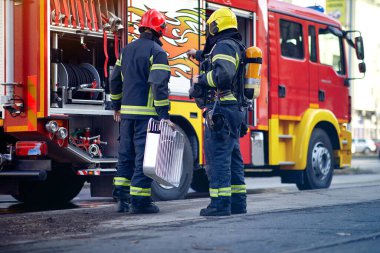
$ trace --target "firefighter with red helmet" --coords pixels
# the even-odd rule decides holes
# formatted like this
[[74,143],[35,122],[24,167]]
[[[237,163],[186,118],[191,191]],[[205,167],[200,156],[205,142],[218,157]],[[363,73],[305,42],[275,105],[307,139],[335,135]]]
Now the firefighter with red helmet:
[[[246,213],[246,186],[244,180],[243,162],[239,144],[240,130],[245,113],[242,105],[241,96],[242,89],[237,89],[241,84],[242,71],[245,48],[241,41],[241,37],[237,29],[237,19],[234,13],[228,8],[220,8],[213,13],[207,21],[206,28],[207,37],[205,46],[203,51],[190,50],[187,55],[201,61],[201,75],[193,79],[193,86],[197,89],[190,89],[190,96],[205,102],[202,107],[207,108],[204,114],[206,121],[204,146],[206,157],[210,191],[211,203],[200,212],[200,216],[223,216],[233,214]],[[196,92],[201,90],[207,90],[207,96],[203,97],[204,92]]]
[[[166,120],[171,125],[169,114],[168,84],[170,76],[170,69],[166,52],[162,48],[162,44],[159,39],[166,30],[166,20],[164,15],[155,9],[149,9],[142,17],[139,28],[140,38],[130,43],[123,49],[112,73],[110,86],[111,90],[111,100],[115,111],[114,119],[120,122],[120,145],[116,176],[114,178],[114,197],[118,200],[117,211],[135,213],[157,213],[160,209],[152,202],[151,193],[151,186],[152,180],[143,174],[143,162],[148,122],[151,117]],[[129,200],[131,205],[129,209]]]

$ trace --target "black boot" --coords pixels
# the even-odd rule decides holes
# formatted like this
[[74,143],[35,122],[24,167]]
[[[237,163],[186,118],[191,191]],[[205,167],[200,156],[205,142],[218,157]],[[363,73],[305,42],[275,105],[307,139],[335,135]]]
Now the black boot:
[[231,208],[231,214],[243,214],[247,213],[247,209],[246,208],[238,209]]
[[161,210],[151,201],[153,200],[149,197],[132,197],[131,200],[131,206],[130,213],[133,214],[144,214],[157,213]]
[[231,197],[232,202],[231,207],[231,214],[243,214],[247,213],[246,204],[246,194],[232,194],[232,199]]
[[117,203],[117,212],[124,213],[129,212],[129,207],[130,195],[129,188],[123,187],[118,187],[117,192],[118,192]]
[[216,198],[211,198],[211,203],[206,207],[208,208],[201,209],[200,214],[200,216],[227,216],[231,215],[231,210],[230,197],[220,197]]

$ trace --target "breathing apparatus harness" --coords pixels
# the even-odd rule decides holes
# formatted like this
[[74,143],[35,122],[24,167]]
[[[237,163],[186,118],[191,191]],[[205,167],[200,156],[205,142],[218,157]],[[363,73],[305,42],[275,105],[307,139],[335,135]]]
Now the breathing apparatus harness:
[[[215,43],[209,54],[205,55],[205,56],[211,65],[211,55],[215,47],[218,42],[226,40],[233,41],[238,45],[240,50],[242,53],[239,59],[238,67],[233,79],[232,84],[230,88],[237,101],[241,111],[244,111],[247,107],[248,103],[246,102],[248,101],[244,95],[244,78],[243,73],[244,69],[245,47],[240,41],[229,37],[225,37],[227,38],[222,38]],[[220,90],[208,89],[206,87],[202,87],[204,89],[202,101],[204,102],[203,107],[210,103],[212,99],[215,99],[214,103],[210,110],[206,111],[205,114],[206,123],[212,131],[219,132],[226,124],[230,133],[231,130],[223,114],[217,112],[217,107],[220,106]]]

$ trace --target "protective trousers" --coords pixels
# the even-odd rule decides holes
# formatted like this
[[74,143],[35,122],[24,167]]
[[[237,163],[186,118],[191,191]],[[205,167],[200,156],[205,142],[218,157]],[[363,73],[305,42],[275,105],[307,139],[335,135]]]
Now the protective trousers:
[[143,174],[143,163],[145,146],[147,131],[148,119],[139,120],[135,119],[122,119],[120,127],[120,140],[119,155],[117,169],[117,173],[114,179],[114,196],[118,199],[125,197],[125,193],[130,191],[131,203],[133,206],[142,207],[149,205],[152,201],[151,196],[151,186],[152,180]]
[[243,118],[243,114],[238,105],[225,105],[221,104],[216,107],[214,114],[218,113],[223,115],[224,121],[223,127],[218,130],[213,129],[208,125],[206,125],[205,134],[205,150],[209,182],[210,182],[210,191],[211,203],[208,208],[215,208],[222,211],[231,211],[231,213],[246,213],[246,186],[244,180],[244,170],[242,157],[241,155],[239,142],[240,128]]

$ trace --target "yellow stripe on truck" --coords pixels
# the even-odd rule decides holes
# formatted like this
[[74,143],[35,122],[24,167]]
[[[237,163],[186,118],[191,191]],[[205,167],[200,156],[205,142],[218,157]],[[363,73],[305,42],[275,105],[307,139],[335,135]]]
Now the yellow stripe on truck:
[[[194,101],[179,101],[171,100],[170,102],[170,106],[171,108],[169,112],[171,116],[175,116],[184,117],[192,126],[195,131],[198,138],[199,146],[199,160],[200,164],[204,164],[203,157],[203,121],[202,110],[198,108]],[[193,115],[193,117],[190,116]]]

